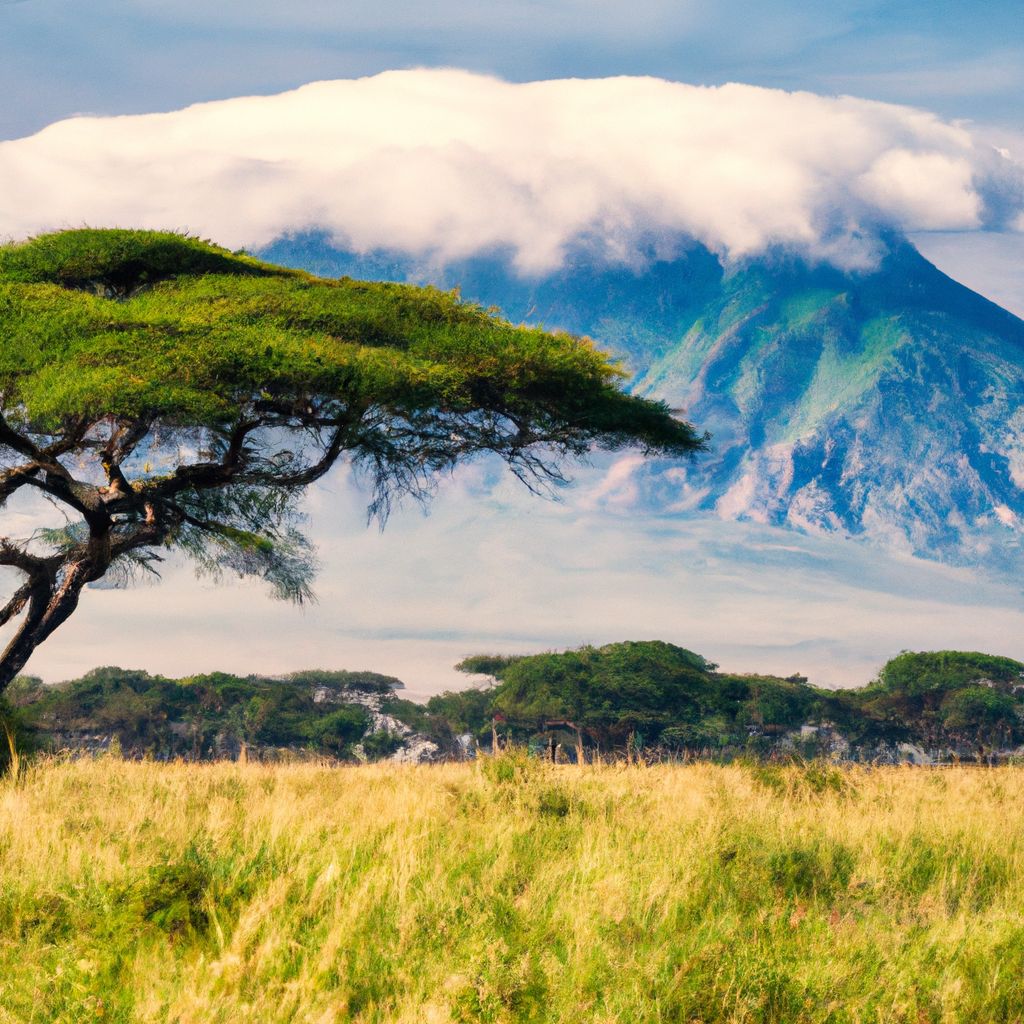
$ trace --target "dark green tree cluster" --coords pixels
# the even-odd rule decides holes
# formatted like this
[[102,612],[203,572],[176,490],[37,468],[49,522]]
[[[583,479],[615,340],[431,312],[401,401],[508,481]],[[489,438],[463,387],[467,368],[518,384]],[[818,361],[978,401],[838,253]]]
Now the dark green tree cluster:
[[34,677],[19,677],[6,695],[23,741],[38,747],[88,747],[91,738],[114,738],[126,756],[205,758],[235,756],[240,748],[306,751],[342,758],[351,757],[354,745],[367,740],[368,754],[382,756],[395,748],[395,739],[368,734],[371,716],[358,695],[377,694],[385,711],[400,720],[412,710],[413,716],[422,716],[423,710],[395,695],[403,685],[395,678],[368,672],[302,672],[278,679],[255,676],[242,677],[219,672],[178,679],[110,667],[95,669],[79,679],[54,686],[43,686]]
[[523,743],[560,730],[584,736],[588,744],[603,750],[622,749],[630,737],[667,751],[739,748],[768,753],[783,735],[805,725],[826,725],[863,753],[904,742],[915,743],[931,751],[980,756],[996,748],[1008,749],[1024,742],[1024,663],[974,652],[904,653],[888,662],[874,682],[860,689],[836,690],[809,686],[804,676],[779,677],[722,673],[699,655],[664,642],[632,642],[524,657],[481,655],[467,658],[458,666],[463,672],[491,675],[494,685],[434,697],[427,708],[488,743],[496,720],[501,732]]
[[905,652],[886,663],[875,682],[858,694],[858,706],[865,722],[878,724],[879,730],[901,739],[919,742],[928,747],[972,748],[981,753],[994,747],[1012,745],[1024,741],[1024,665],[1012,659],[975,652],[940,651],[936,652]]
[[661,745],[674,750],[717,748],[747,741],[749,736],[797,725],[810,715],[817,693],[802,682],[763,676],[740,676],[718,673],[715,666],[700,655],[668,643],[651,641],[621,643],[525,657],[473,656],[456,666],[463,672],[490,674],[497,683],[492,688],[444,695],[428,703],[430,710],[455,717],[482,738],[488,736],[495,715],[503,731],[522,741],[557,729],[604,751],[632,744]]
[[156,568],[166,549],[182,550],[209,572],[231,571],[265,579],[281,597],[308,598],[315,563],[296,514],[301,492],[345,458],[370,481],[372,512],[384,516],[396,495],[427,496],[437,475],[474,456],[494,455],[534,489],[561,480],[564,460],[583,456],[594,446],[686,457],[704,446],[704,440],[660,404],[624,394],[621,371],[586,339],[509,324],[452,293],[401,285],[315,278],[177,235],[152,232],[71,230],[0,248],[0,512],[29,495],[59,507],[63,517],[26,537],[0,536],[0,564],[14,580],[6,599],[0,599],[0,626],[15,622],[14,635],[0,657],[0,693],[23,668],[34,650],[73,613],[87,584]]
[[[675,756],[682,753],[771,755],[796,736],[803,725],[823,726],[849,743],[851,756],[871,759],[901,742],[915,743],[936,754],[973,758],[1024,744],[1024,663],[971,652],[903,653],[888,663],[875,681],[859,689],[836,690],[809,686],[806,678],[724,673],[698,654],[668,643],[644,641],[525,656],[480,655],[465,659],[458,667],[471,674],[490,673],[493,685],[437,695],[423,705],[402,698],[400,680],[371,672],[305,671],[279,679],[214,673],[175,680],[138,671],[102,667],[63,685],[44,686],[35,677],[19,676],[0,703],[0,719],[18,733],[20,749],[88,746],[90,737],[116,737],[125,754],[205,758],[235,755],[243,743],[250,749],[307,751],[344,759],[352,756],[357,742],[369,758],[386,757],[402,745],[394,732],[369,730],[368,697],[387,715],[436,743],[442,756],[465,753],[458,737],[468,734],[487,748],[494,732],[519,744],[560,741],[569,749],[623,754],[642,748]],[[815,754],[813,737],[801,752]]]

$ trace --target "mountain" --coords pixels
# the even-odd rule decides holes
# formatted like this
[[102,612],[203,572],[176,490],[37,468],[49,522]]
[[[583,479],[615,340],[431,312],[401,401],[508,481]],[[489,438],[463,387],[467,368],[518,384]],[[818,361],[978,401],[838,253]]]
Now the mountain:
[[912,554],[952,564],[1008,569],[1020,564],[1024,523],[1024,322],[946,276],[901,239],[887,239],[887,254],[873,271],[849,272],[776,253],[726,266],[705,249],[693,245],[671,260],[652,260],[640,268],[600,266],[581,249],[559,270],[541,279],[521,279],[499,253],[440,268],[390,253],[359,255],[337,251],[320,235],[282,239],[261,253],[262,257],[319,273],[458,285],[466,298],[499,307],[507,317],[590,335],[622,358],[638,393],[662,398],[712,435],[712,452],[687,468],[655,463],[633,469],[638,500],[666,508],[862,538]]

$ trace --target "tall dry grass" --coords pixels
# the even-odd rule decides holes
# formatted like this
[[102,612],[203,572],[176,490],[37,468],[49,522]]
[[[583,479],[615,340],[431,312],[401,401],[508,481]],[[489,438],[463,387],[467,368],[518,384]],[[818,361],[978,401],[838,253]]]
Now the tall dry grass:
[[1024,771],[714,767],[555,768],[513,756],[479,767],[162,765],[115,760],[35,763],[0,784],[0,1022],[332,1022],[565,1021],[987,1022],[1024,1020]]

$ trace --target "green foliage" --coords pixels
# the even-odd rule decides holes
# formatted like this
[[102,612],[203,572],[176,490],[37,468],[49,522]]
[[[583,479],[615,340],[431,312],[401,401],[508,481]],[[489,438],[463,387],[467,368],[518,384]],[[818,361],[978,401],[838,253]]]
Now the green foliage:
[[381,704],[381,710],[413,730],[422,733],[438,733],[446,737],[450,735],[450,723],[431,713],[425,705],[414,701],[401,698],[391,693]]
[[504,416],[556,417],[613,446],[628,442],[630,433],[642,444],[692,449],[694,436],[664,414],[664,406],[627,397],[617,389],[619,375],[604,356],[579,339],[511,325],[447,292],[402,285],[325,280],[263,264],[193,239],[153,232],[83,231],[44,236],[16,246],[0,247],[0,324],[6,333],[0,375],[7,411],[28,422],[57,424],[69,416],[155,417],[184,427],[218,426],[255,397],[325,396],[353,406],[381,405],[401,408],[407,417],[428,409],[469,412],[497,404]]
[[33,702],[45,693],[43,681],[40,677],[31,675],[21,675],[16,677],[4,693],[4,700],[16,706],[20,706]]
[[[400,681],[372,673],[305,672],[283,679],[214,673],[176,680],[143,672],[106,667],[93,670],[82,678],[42,689],[33,700],[17,709],[22,733],[58,745],[88,744],[96,736],[113,736],[126,756],[232,757],[243,742],[251,748],[307,750],[344,759],[351,756],[353,746],[363,740],[370,725],[369,711],[355,699],[369,691],[384,696]],[[393,748],[391,739],[371,741],[371,750]],[[330,700],[317,700],[319,690],[328,689]]]
[[35,731],[25,710],[14,701],[5,697],[0,697],[0,778],[9,773],[16,775],[23,756],[36,750],[38,746],[38,739]]
[[686,703],[694,703],[707,675],[707,663],[696,655],[667,643],[625,643],[596,649],[588,647],[560,654],[546,654],[516,661],[503,672],[494,705],[514,719],[534,720],[540,728],[545,720],[567,719],[601,739],[623,735],[642,727],[650,730],[668,722],[669,713],[678,713]]
[[41,236],[28,244],[0,247],[0,277],[23,283],[55,283],[65,287],[123,295],[164,280],[209,274],[254,275],[262,276],[271,271],[250,257],[229,253],[207,242],[192,238],[153,231],[117,231],[84,229]]
[[855,708],[876,735],[918,742],[930,747],[943,746],[977,751],[994,743],[1015,744],[1024,740],[1024,722],[1022,718],[1024,691],[1024,664],[1013,659],[976,652],[941,651],[937,652],[903,652],[884,666],[875,682],[859,694]]
[[452,734],[459,735],[468,733],[478,740],[485,740],[489,742],[492,719],[494,711],[493,702],[494,690],[474,688],[458,691],[448,691],[430,698],[426,705],[426,711],[434,719],[445,723]]
[[28,609],[0,660],[0,692],[23,669],[34,650],[75,611],[83,587],[102,579],[124,582],[140,571],[156,572],[162,547],[186,551],[201,572],[260,577],[280,598],[309,600],[317,562],[301,528],[301,492],[344,459],[371,484],[370,513],[384,519],[397,497],[428,498],[439,474],[481,454],[497,457],[535,491],[563,481],[562,462],[597,448],[637,447],[648,454],[687,456],[707,446],[691,426],[674,418],[665,404],[625,394],[622,371],[587,339],[512,324],[450,292],[395,284],[323,279],[259,262],[195,239],[159,232],[79,230],[52,234],[0,248],[0,507],[25,486],[43,492],[65,515],[67,525],[37,532],[30,542],[0,537],[0,562],[25,577],[0,609],[0,623]]
[[[317,718],[301,729],[317,749],[338,756],[345,756],[354,744],[363,738],[369,724],[369,716],[365,708],[357,705],[337,709]],[[363,744],[365,750],[374,737],[370,736],[365,739]],[[371,757],[375,756],[368,750]]]
[[522,656],[493,654],[495,655],[482,654],[467,657],[455,665],[455,670],[469,674],[487,675],[496,678],[500,678],[505,670],[517,661],[521,660]]
[[183,852],[180,859],[151,867],[140,895],[142,917],[169,934],[188,936],[205,933],[211,922],[213,903],[211,890],[213,878],[209,855],[192,843]]
[[940,651],[936,652],[904,652],[887,662],[879,674],[877,684],[882,690],[916,696],[933,691],[951,689],[986,680],[1004,687],[1024,686],[1024,664],[1009,658],[990,655],[977,652]]
[[754,760],[748,763],[748,768],[757,782],[774,793],[807,796],[820,796],[824,794],[842,794],[850,792],[850,784],[842,769],[826,761],[818,759],[806,761],[796,757],[791,757],[782,762],[777,761],[767,762]]
[[541,789],[538,795],[537,802],[538,813],[542,816],[557,818],[567,817],[575,809],[579,809],[580,804],[573,791],[562,785],[555,784],[547,786]]
[[498,669],[499,686],[488,692],[493,706],[525,735],[543,731],[547,722],[570,722],[599,746],[625,745],[631,735],[642,734],[646,743],[675,749],[716,747],[745,741],[749,727],[803,722],[815,695],[803,685],[769,677],[741,677],[716,674],[716,666],[697,654],[668,643],[649,641],[624,643],[516,658]]
[[848,887],[855,863],[854,854],[847,846],[819,840],[811,843],[788,843],[770,853],[768,863],[771,880],[786,896],[804,899],[833,899]]
[[857,690],[833,690],[811,686],[799,673],[786,678],[723,673],[701,656],[667,643],[646,641],[506,658],[488,654],[462,660],[460,670],[492,674],[497,685],[433,698],[429,709],[484,740],[489,736],[492,714],[503,716],[502,731],[510,731],[521,742],[542,742],[554,729],[562,740],[574,741],[577,728],[591,747],[622,752],[640,745],[672,755],[729,751],[765,755],[782,750],[808,757],[804,783],[815,789],[811,774],[822,770],[813,756],[823,751],[815,731],[799,735],[802,725],[823,725],[870,759],[901,742],[917,743],[934,752],[952,751],[967,754],[1024,741],[1024,665],[1011,659],[970,652],[903,653],[884,666],[878,682]]
[[483,758],[480,762],[480,768],[485,779],[492,785],[504,790],[519,789],[535,781],[541,772],[541,765],[536,758],[531,757],[527,749],[520,746],[510,746],[495,756]]
[[404,683],[397,678],[369,671],[355,671],[314,669],[294,672],[284,677],[290,682],[315,689],[322,688],[337,693],[348,691],[387,695],[404,688]]
[[[345,759],[359,743],[370,759],[389,757],[402,743],[392,732],[371,733],[366,700],[452,756],[463,752],[457,738],[467,733],[487,748],[496,715],[501,735],[515,740],[514,750],[486,763],[485,774],[496,782],[523,769],[530,748],[545,755],[552,737],[573,755],[579,738],[590,753],[651,758],[693,756],[770,758],[772,762],[753,769],[756,780],[767,788],[812,796],[846,791],[846,773],[821,758],[832,754],[869,760],[893,757],[895,743],[915,743],[941,757],[988,756],[1024,743],[1024,692],[1013,679],[1013,661],[969,653],[962,660],[970,664],[1009,664],[1003,681],[979,682],[975,672],[959,671],[945,687],[933,682],[913,693],[871,685],[859,689],[832,690],[811,686],[801,679],[723,673],[697,654],[667,643],[642,641],[509,658],[494,686],[440,694],[421,704],[400,698],[401,681],[373,672],[306,670],[279,679],[214,673],[178,680],[117,668],[96,668],[79,679],[51,687],[22,676],[9,692],[5,714],[18,735],[18,748],[95,742],[88,737],[115,736],[126,756],[233,757],[239,747],[307,750]],[[955,652],[945,652],[941,664],[958,664]],[[838,737],[851,747],[830,747],[828,737]],[[932,657],[916,656],[927,667]],[[895,659],[905,669],[907,655]]]
[[364,752],[370,760],[382,760],[388,758],[402,747],[403,742],[400,736],[387,730],[380,730],[366,736],[362,744]]
[[1000,739],[1009,741],[1021,728],[1024,709],[1018,701],[1008,694],[987,687],[969,686],[949,693],[945,696],[940,707],[943,727],[948,734],[975,740],[979,746],[993,743]]

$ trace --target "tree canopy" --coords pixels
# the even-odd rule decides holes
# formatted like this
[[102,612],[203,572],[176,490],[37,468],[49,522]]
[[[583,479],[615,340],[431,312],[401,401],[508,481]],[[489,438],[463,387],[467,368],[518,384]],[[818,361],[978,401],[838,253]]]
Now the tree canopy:
[[21,670],[30,655],[76,608],[82,587],[115,571],[153,570],[163,548],[180,548],[211,572],[227,569],[262,577],[283,597],[309,597],[314,560],[297,525],[297,496],[344,457],[370,480],[372,513],[384,516],[396,494],[426,497],[437,474],[479,454],[496,454],[533,489],[561,480],[564,459],[584,456],[589,449],[635,446],[646,453],[680,457],[702,449],[706,440],[662,405],[625,394],[620,370],[587,339],[510,324],[452,292],[394,284],[319,279],[183,236],[158,232],[77,230],[51,234],[0,249],[0,508],[26,493],[45,497],[64,511],[67,525],[0,540],[0,562],[21,577],[0,613],[0,626],[15,621],[17,629],[0,660],[0,690]]
[[[739,676],[716,673],[717,666],[692,651],[661,641],[631,641],[521,657],[482,655],[466,658],[455,667],[462,672],[492,674],[498,685],[481,692],[489,697],[486,709],[480,709],[472,691],[435,698],[428,705],[432,711],[469,720],[473,711],[478,716],[472,724],[479,732],[481,710],[501,716],[516,736],[525,737],[545,731],[551,723],[563,724],[601,746],[614,746],[636,732],[653,742],[682,747],[710,747],[745,741],[749,726],[795,725],[806,719],[818,693],[800,683],[763,676]],[[460,696],[465,702],[464,709],[458,706]]]
[[[587,747],[611,754],[644,750],[647,756],[839,756],[868,761],[900,758],[899,743],[916,744],[936,758],[1007,756],[1024,741],[1024,663],[968,652],[904,653],[883,668],[913,677],[931,675],[936,665],[960,664],[964,671],[918,693],[882,690],[876,683],[845,690],[811,686],[803,677],[724,673],[699,655],[666,642],[639,641],[533,655],[469,657],[458,665],[462,671],[492,675],[493,685],[434,695],[424,706],[402,698],[402,681],[372,672],[308,670],[277,678],[211,673],[178,679],[109,667],[95,669],[80,678],[45,687],[37,677],[20,675],[0,699],[0,771],[4,769],[5,727],[15,733],[17,749],[99,749],[114,738],[125,756],[212,758],[237,755],[242,742],[256,758],[312,753],[340,758],[389,756],[407,742],[430,741],[430,757],[465,756],[473,736],[486,748],[496,732],[519,743],[548,747],[553,739],[585,756]],[[1013,677],[1001,683],[968,666],[1001,663]]]
[[521,741],[533,739],[564,723],[605,749],[620,745],[633,732],[662,749],[773,749],[776,738],[805,724],[829,723],[853,747],[868,751],[904,742],[917,743],[932,751],[974,752],[1024,741],[1024,664],[1008,658],[974,652],[905,652],[887,662],[874,683],[849,690],[809,686],[805,677],[723,673],[698,654],[668,643],[642,640],[526,656],[474,655],[455,666],[464,673],[491,675],[496,685],[433,697],[427,708],[487,741],[493,716],[500,716],[502,728]]
[[76,679],[45,687],[32,677],[20,676],[5,694],[12,706],[6,713],[0,704],[0,724],[9,716],[19,728],[23,747],[72,745],[100,737],[115,737],[125,756],[213,758],[237,750],[240,744],[257,747],[304,749],[334,756],[353,756],[352,746],[367,739],[372,745],[374,732],[370,712],[359,700],[373,693],[380,708],[393,716],[422,715],[422,711],[396,695],[403,685],[398,679],[369,672],[298,671],[283,678],[241,677],[219,671],[175,680],[137,670],[101,666]]
[[1024,665],[1014,659],[977,652],[952,651],[922,652],[904,651],[884,665],[874,685],[881,690],[913,696],[954,688],[985,680],[1003,689],[1024,686]]

